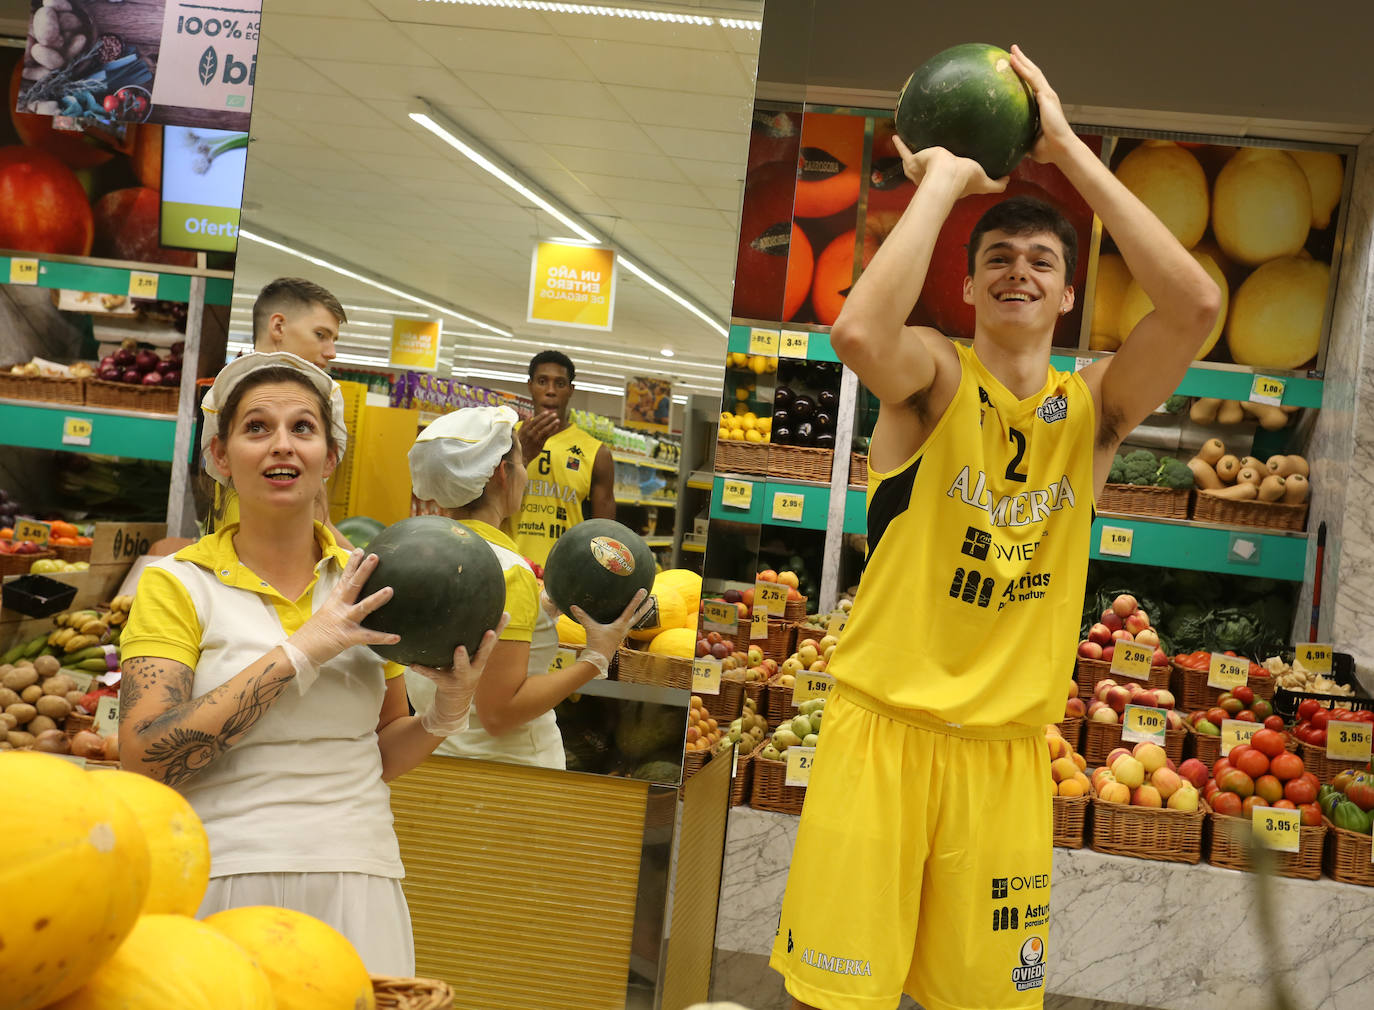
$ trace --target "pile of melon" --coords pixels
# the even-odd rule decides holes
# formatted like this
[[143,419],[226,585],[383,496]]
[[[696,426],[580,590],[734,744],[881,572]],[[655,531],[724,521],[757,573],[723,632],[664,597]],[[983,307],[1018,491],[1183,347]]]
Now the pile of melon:
[[697,629],[702,587],[701,577],[692,571],[683,569],[670,569],[656,574],[651,592],[656,602],[655,616],[652,623],[632,631],[629,636],[641,647],[647,642],[647,650],[651,653],[689,659],[696,655]]
[[283,1010],[308,1007],[376,1008],[370,977],[352,944],[329,926],[302,913],[271,907],[233,909],[196,921],[209,878],[209,847],[203,827],[191,807],[175,790],[140,775],[121,771],[85,771],[60,757],[36,752],[13,752],[0,756],[0,775],[14,796],[44,797],[23,829],[0,834],[0,891],[7,907],[0,917],[0,990],[6,1010],[74,1010],[200,1008],[223,1010]]

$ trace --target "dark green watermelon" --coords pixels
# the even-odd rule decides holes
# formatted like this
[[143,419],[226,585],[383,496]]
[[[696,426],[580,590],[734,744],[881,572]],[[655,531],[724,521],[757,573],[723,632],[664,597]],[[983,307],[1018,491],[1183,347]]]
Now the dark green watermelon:
[[579,523],[560,536],[549,553],[544,569],[544,590],[562,612],[570,614],[572,605],[580,606],[590,617],[603,624],[612,622],[619,616],[639,589],[651,590],[656,570],[655,559],[643,539],[623,524],[607,519],[591,519]]
[[359,600],[388,585],[395,591],[392,599],[361,622],[367,628],[401,635],[400,643],[371,647],[384,658],[405,665],[418,664],[439,668],[451,667],[455,648],[462,643],[472,656],[486,631],[497,626],[505,607],[505,577],[500,561],[488,543],[461,523],[439,515],[407,518],[386,528],[371,541],[368,552],[378,555],[379,563],[360,593]]
[[379,521],[367,516],[349,516],[335,525],[338,531],[344,535],[355,548],[367,548],[373,538],[387,527]]
[[895,117],[896,132],[912,151],[938,145],[956,155],[977,161],[993,180],[1009,174],[1033,146],[1039,130],[1038,111],[1032,92],[1011,65],[1008,51],[979,42],[950,47],[931,58],[911,75],[898,96]]

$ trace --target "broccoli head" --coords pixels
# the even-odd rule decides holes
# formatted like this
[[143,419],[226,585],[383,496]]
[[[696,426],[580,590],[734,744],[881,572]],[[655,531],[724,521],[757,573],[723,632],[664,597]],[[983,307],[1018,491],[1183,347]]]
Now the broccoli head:
[[1146,450],[1135,450],[1122,458],[1122,474],[1124,483],[1136,485],[1154,485],[1160,462],[1153,454]]
[[1194,486],[1194,477],[1190,468],[1184,463],[1173,457],[1164,457],[1159,462],[1155,482],[1158,486],[1176,489],[1186,489]]
[[1165,413],[1172,414],[1177,414],[1181,413],[1188,407],[1190,400],[1188,397],[1176,394],[1167,399],[1161,408]]
[[1123,458],[1119,453],[1114,455],[1113,459],[1107,480],[1108,483],[1114,483],[1118,484],[1125,483],[1125,479],[1123,469]]

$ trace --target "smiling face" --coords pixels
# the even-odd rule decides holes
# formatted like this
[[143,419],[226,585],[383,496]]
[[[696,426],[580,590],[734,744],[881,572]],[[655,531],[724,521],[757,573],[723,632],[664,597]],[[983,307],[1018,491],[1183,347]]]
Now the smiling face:
[[1059,316],[1071,310],[1074,300],[1074,288],[1066,282],[1066,266],[1063,246],[1059,238],[1051,232],[1016,234],[994,229],[983,234],[975,259],[974,275],[964,280],[964,300],[975,307],[978,328],[985,331],[1051,333]]
[[240,398],[223,438],[217,434],[210,447],[219,468],[228,474],[240,498],[241,509],[312,510],[325,480],[335,469],[336,455],[329,445],[318,395],[296,382],[269,382],[249,388]]

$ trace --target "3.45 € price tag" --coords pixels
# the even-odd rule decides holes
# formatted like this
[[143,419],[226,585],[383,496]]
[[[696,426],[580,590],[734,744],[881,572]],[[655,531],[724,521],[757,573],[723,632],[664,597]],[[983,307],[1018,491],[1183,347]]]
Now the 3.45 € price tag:
[[748,354],[755,355],[774,356],[778,355],[779,337],[779,331],[757,328],[752,328],[750,333]]
[[1222,756],[1226,756],[1236,747],[1249,743],[1255,732],[1264,727],[1260,723],[1241,720],[1224,719],[1221,728],[1221,743],[1220,752]]
[[814,762],[816,748],[812,747],[795,746],[787,748],[786,759],[785,785],[807,787]]
[[47,544],[52,530],[48,524],[26,519],[21,519],[16,521],[14,528],[13,538],[15,542],[26,541],[31,541],[41,546]]
[[769,625],[768,614],[756,607],[753,612],[750,619],[750,641],[767,639],[769,632]]
[[1295,645],[1295,661],[1299,663],[1309,672],[1330,675],[1332,669],[1333,655],[1333,649],[1331,645],[1326,643],[1300,643]]
[[772,519],[782,521],[801,522],[805,505],[805,499],[803,495],[791,492],[774,492],[771,513]]
[[1123,640],[1115,642],[1110,670],[1112,674],[1130,677],[1134,679],[1145,680],[1149,677],[1154,647]]
[[1122,741],[1155,743],[1162,747],[1166,745],[1167,717],[1164,710],[1145,706],[1137,706],[1127,704],[1123,713],[1121,737]]
[[817,672],[803,672],[796,675],[792,697],[793,707],[797,707],[804,702],[818,698],[828,698],[832,692],[835,682],[833,677],[825,673]]
[[779,350],[779,356],[789,358],[806,358],[808,353],[810,334],[804,331],[789,331],[783,330],[781,334]]
[[102,736],[118,732],[119,718],[119,698],[111,696],[100,697],[93,719],[92,731]]
[[722,665],[720,661],[711,657],[698,657],[693,661],[692,676],[692,690],[694,694],[720,695]]
[[1208,687],[1218,688],[1228,691],[1247,683],[1249,670],[1249,659],[1242,657],[1233,657],[1213,652],[1210,657]]
[[770,615],[780,617],[784,616],[789,587],[780,583],[762,581],[758,581],[755,585],[753,608],[755,612],[761,610]]
[[746,510],[750,508],[752,501],[753,483],[746,481],[724,480],[722,490],[722,502],[724,506]]
[[1299,811],[1272,807],[1256,807],[1252,814],[1252,828],[1258,842],[1265,847],[1276,851],[1296,853],[1300,851],[1300,819],[1301,815]]
[[1099,553],[1105,555],[1129,558],[1132,553],[1133,537],[1133,530],[1129,528],[1109,526],[1104,525],[1101,529],[1099,548]]
[[1374,740],[1374,725],[1361,722],[1344,722],[1330,721],[1327,728],[1326,756],[1331,759],[1363,762],[1368,763],[1371,759],[1371,744]]

